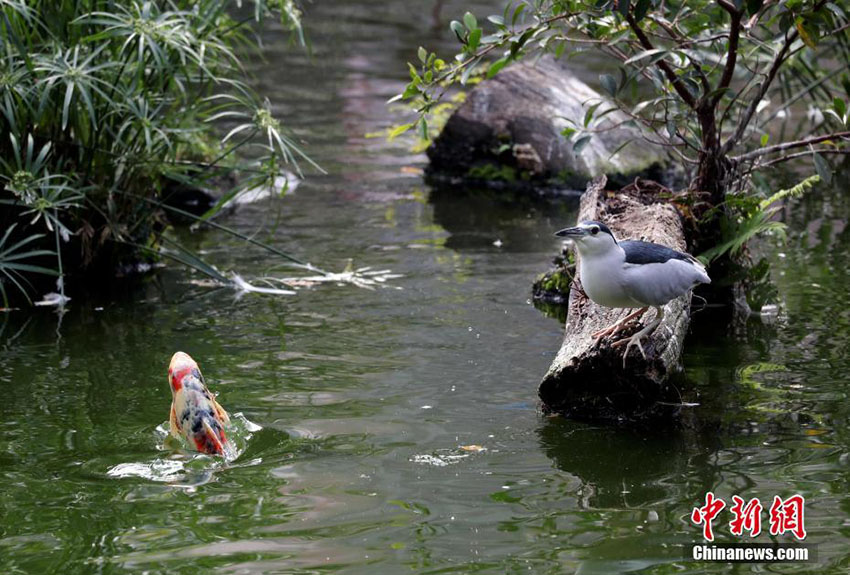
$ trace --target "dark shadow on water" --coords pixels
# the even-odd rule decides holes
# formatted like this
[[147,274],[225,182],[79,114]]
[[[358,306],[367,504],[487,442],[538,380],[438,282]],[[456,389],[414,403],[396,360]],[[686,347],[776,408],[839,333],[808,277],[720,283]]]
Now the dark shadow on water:
[[563,326],[565,324],[568,312],[568,305],[565,303],[561,304],[548,302],[536,298],[532,300],[533,306],[547,317],[553,319]]
[[706,429],[698,430],[678,428],[634,429],[585,425],[558,418],[549,418],[544,421],[538,430],[540,446],[557,468],[580,479],[582,483],[582,505],[591,508],[614,508],[647,506],[666,500],[679,498],[680,494],[671,493],[671,484],[680,483],[682,477],[695,472],[699,474],[698,484],[687,488],[694,491],[710,488],[716,479],[716,475],[706,461],[701,461],[697,469],[694,461],[718,449],[722,442],[719,436]]
[[497,240],[501,242],[501,249],[510,252],[532,252],[540,250],[541,246],[554,245],[553,234],[565,224],[574,220],[578,207],[578,196],[539,196],[531,192],[500,190],[467,189],[460,186],[440,186],[432,189],[429,198],[434,210],[434,222],[442,227],[451,234],[446,243],[446,247],[461,251],[470,250],[474,251],[491,248]]

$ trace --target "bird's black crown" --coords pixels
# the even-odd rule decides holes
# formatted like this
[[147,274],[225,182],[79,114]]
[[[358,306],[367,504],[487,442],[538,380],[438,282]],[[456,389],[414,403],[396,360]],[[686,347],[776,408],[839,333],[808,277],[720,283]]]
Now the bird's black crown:
[[610,229],[604,224],[600,222],[596,221],[583,221],[581,226],[589,226],[594,225],[598,227],[601,231],[610,235],[614,238],[614,236]]

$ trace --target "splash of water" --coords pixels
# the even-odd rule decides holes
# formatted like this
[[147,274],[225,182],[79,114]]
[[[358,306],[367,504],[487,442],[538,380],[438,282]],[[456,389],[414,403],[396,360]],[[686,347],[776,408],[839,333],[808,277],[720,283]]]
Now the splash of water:
[[[139,478],[191,489],[209,482],[213,479],[216,472],[231,467],[245,451],[252,436],[263,428],[245,417],[242,412],[231,414],[231,422],[227,429],[233,448],[223,459],[195,452],[185,439],[172,436],[169,432],[169,425],[166,421],[156,427],[157,448],[162,451],[169,451],[168,455],[157,457],[151,461],[143,462],[127,462],[113,466],[107,470],[107,476],[115,478]],[[245,465],[254,465],[260,461],[249,461]]]

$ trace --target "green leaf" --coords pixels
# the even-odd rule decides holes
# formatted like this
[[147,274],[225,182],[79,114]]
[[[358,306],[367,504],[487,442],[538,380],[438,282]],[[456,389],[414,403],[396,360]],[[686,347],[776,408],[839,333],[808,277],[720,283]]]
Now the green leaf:
[[491,64],[487,72],[487,79],[494,77],[501,69],[505,67],[509,60],[508,58],[502,58],[497,60]]
[[469,35],[468,42],[469,48],[473,50],[477,49],[480,43],[482,32],[482,28],[476,28],[471,31]]
[[639,53],[627,59],[624,64],[628,65],[641,60],[648,57],[654,56],[658,54],[666,53],[667,50],[659,48],[654,49],[646,50]]
[[607,160],[608,161],[610,162],[612,158],[629,145],[635,140],[633,139],[629,139],[615,149],[609,156]]
[[563,54],[565,50],[566,46],[566,42],[562,41],[558,42],[557,46],[556,46],[554,54],[556,59],[560,59]]
[[461,75],[460,81],[462,85],[466,85],[470,76],[474,71],[476,67],[476,62],[471,62],[473,63],[468,64]]
[[754,15],[760,10],[764,3],[764,0],[746,0],[747,10],[750,15]]
[[829,185],[832,180],[832,169],[829,163],[824,159],[822,155],[815,152],[813,152],[813,157],[816,170],[817,173],[825,184]]
[[820,175],[812,175],[790,188],[784,189],[774,193],[768,198],[759,203],[759,210],[763,211],[775,203],[786,198],[795,198],[801,196],[810,190],[813,186],[821,181]]
[[418,56],[420,60],[423,64],[426,62],[428,56],[428,52],[425,48],[420,46],[418,50]]
[[429,140],[429,133],[427,121],[422,117],[418,122],[419,136],[422,140],[427,141]]
[[490,15],[492,16],[488,16],[488,20],[494,24],[498,26],[504,26],[505,22],[504,18],[502,16],[494,15]]
[[645,17],[648,11],[651,6],[651,0],[638,0],[635,6],[634,13],[635,21],[639,22]]
[[579,155],[583,149],[590,141],[592,137],[589,133],[578,138],[573,144],[573,152],[575,155]]
[[515,9],[512,16],[511,21],[512,25],[516,25],[519,18],[525,8],[525,3],[520,3]]
[[463,20],[466,27],[470,32],[478,28],[477,20],[475,16],[470,12],[466,12],[463,17]]
[[534,34],[535,29],[532,27],[527,30],[515,41],[511,43],[510,50],[510,57],[514,58],[532,35]]
[[800,17],[795,20],[795,26],[799,34],[801,39],[809,48],[816,48],[819,38],[819,30],[812,22],[801,17]]
[[619,87],[616,79],[612,75],[608,74],[603,74],[599,76],[600,82],[602,86],[612,97],[616,96]]
[[835,97],[833,101],[833,105],[836,112],[843,120],[846,125],[846,105],[843,99],[839,98],[840,97]]
[[450,24],[450,28],[461,42],[465,42],[466,32],[462,24],[458,20],[453,20]]
[[761,136],[760,140],[760,144],[762,147],[766,146],[769,140],[769,134],[766,133]]
[[404,124],[394,127],[387,135],[387,139],[391,141],[392,140],[408,131],[414,127],[417,123],[412,123]]
[[603,103],[599,102],[594,104],[588,108],[584,118],[583,124],[586,129],[592,120],[595,110]]
[[827,2],[826,7],[842,20],[846,19],[846,12],[839,6],[832,2]]

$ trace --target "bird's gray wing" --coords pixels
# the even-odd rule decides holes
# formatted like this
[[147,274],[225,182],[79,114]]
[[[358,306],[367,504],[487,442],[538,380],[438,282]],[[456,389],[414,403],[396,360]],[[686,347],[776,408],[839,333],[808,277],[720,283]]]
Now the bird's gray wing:
[[691,261],[678,259],[670,259],[663,263],[625,264],[623,276],[623,289],[633,299],[646,305],[662,305],[686,293],[699,283],[704,283],[703,277],[708,279],[703,270]]

